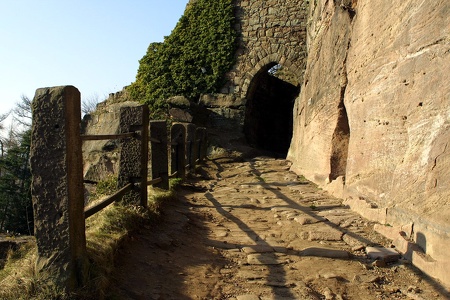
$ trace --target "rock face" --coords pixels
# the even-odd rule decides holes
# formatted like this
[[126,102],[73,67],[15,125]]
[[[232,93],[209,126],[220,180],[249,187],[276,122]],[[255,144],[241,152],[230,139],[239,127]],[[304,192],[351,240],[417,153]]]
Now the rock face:
[[[293,163],[292,169],[346,200],[351,207],[367,217],[380,222],[398,225],[412,224],[409,239],[419,245],[429,258],[425,264],[417,265],[432,276],[437,277],[450,286],[450,277],[444,269],[450,267],[450,260],[446,252],[450,247],[450,82],[450,4],[447,0],[430,2],[409,0],[398,2],[379,0],[328,1],[319,0],[310,3],[307,46],[308,50],[307,67],[300,95],[294,106],[294,133],[288,157]],[[426,267],[434,262],[446,268]]]
[[[83,169],[84,178],[96,181],[103,179],[109,175],[113,174],[117,174],[119,163],[119,146],[117,140],[103,140],[101,141],[85,141],[83,144],[83,160],[84,164]],[[119,133],[119,128],[120,108],[126,106],[136,106],[140,104],[136,102],[128,101],[125,91],[110,94],[108,99],[98,105],[96,111],[90,115],[86,115],[83,119],[82,130],[82,134],[89,135],[115,134]]]

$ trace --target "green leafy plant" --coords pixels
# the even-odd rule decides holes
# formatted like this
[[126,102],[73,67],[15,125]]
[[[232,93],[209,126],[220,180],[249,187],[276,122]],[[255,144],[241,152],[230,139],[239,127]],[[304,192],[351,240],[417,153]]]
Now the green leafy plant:
[[98,182],[94,190],[89,197],[91,202],[99,199],[100,197],[113,194],[117,191],[117,176],[113,175],[109,175],[104,179]]
[[234,8],[232,0],[219,0],[215,1],[203,0],[198,0],[190,4],[170,35],[166,37],[163,43],[150,43],[145,56],[141,59],[135,82],[128,87],[128,91],[133,99],[149,105],[153,115],[164,112],[167,107],[165,99],[175,95],[182,95],[193,100],[203,93],[213,93],[218,91],[223,85],[225,81],[225,74],[230,70],[234,63],[234,56],[236,48],[236,32],[234,28]]

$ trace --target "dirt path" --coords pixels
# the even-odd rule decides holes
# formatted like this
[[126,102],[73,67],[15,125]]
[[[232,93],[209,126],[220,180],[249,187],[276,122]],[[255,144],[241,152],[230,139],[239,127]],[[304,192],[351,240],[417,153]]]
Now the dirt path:
[[132,236],[129,243],[121,250],[114,275],[114,281],[109,299],[234,299],[241,300],[274,299],[448,299],[449,295],[444,295],[435,282],[423,276],[406,262],[391,255],[382,260],[368,258],[367,253],[376,250],[369,247],[390,247],[389,242],[371,230],[372,224],[341,205],[341,201],[332,197],[289,171],[288,161],[260,157],[251,160],[238,162],[227,158],[208,161],[202,168],[202,175],[189,181],[179,192],[179,200],[164,205],[162,222],[146,228]]

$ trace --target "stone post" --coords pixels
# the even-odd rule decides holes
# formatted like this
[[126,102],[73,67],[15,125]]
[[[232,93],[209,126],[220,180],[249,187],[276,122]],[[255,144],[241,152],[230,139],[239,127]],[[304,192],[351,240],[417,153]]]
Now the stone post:
[[175,172],[179,173],[176,177],[184,179],[185,177],[186,169],[185,142],[186,130],[184,126],[179,123],[174,123],[171,128],[171,155],[170,159],[171,163],[171,175]]
[[197,156],[200,161],[202,161],[206,158],[207,154],[207,145],[206,128],[202,127],[198,127],[196,131],[196,139],[198,143],[198,151]]
[[146,105],[132,107],[122,107],[120,111],[120,122],[119,127],[120,133],[125,133],[136,132],[135,137],[131,138],[125,138],[121,139],[120,161],[118,179],[118,187],[119,189],[131,182],[136,184],[137,188],[132,191],[122,199],[126,202],[134,203],[146,207],[148,202],[147,184],[148,168],[148,152],[149,120],[149,111]]
[[190,167],[186,170],[188,175],[189,174],[195,173],[196,158],[195,155],[195,140],[196,127],[194,124],[190,123],[183,123],[186,128],[186,162],[189,166]]
[[[168,138],[167,133],[167,126],[165,121],[151,121],[150,124],[151,149],[150,153],[151,157],[151,163],[152,179],[161,178],[163,181],[153,186],[160,188],[167,190],[169,189],[168,168],[168,151],[167,142]],[[155,141],[158,140],[159,142]]]
[[30,159],[32,178],[31,190],[34,214],[35,230],[38,252],[36,267],[38,272],[45,271],[59,288],[69,292],[83,285],[86,277],[87,266],[84,208],[84,194],[82,164],[82,144],[80,134],[81,112],[80,93],[74,86],[62,86],[50,88],[37,89],[32,105],[33,118]]

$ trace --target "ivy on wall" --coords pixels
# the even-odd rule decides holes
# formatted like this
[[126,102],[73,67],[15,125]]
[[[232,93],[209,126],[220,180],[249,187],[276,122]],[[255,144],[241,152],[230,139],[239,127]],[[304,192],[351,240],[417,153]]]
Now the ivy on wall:
[[150,43],[145,56],[141,59],[135,82],[128,87],[131,97],[135,100],[149,105],[154,112],[164,110],[166,105],[164,100],[175,95],[182,95],[190,99],[197,99],[201,94],[217,92],[225,82],[225,74],[230,70],[234,63],[234,57],[236,46],[236,32],[234,28],[234,6],[231,0],[196,0],[190,4],[170,35],[166,37],[163,43]]

